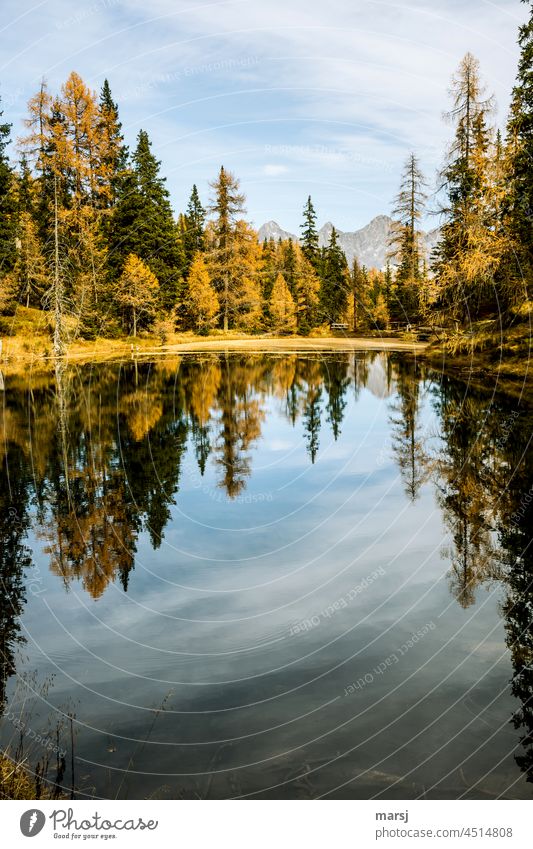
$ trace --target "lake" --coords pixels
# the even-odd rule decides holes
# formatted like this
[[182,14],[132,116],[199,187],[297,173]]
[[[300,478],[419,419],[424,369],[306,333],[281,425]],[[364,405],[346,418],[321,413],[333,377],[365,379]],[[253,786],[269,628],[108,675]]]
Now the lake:
[[530,798],[533,775],[533,606],[531,409],[518,398],[501,395],[490,380],[481,388],[433,370],[406,353],[334,352],[296,354],[219,353],[57,368],[56,372],[6,376],[0,399],[2,454],[0,497],[0,609],[2,741],[12,754],[23,751],[43,776],[77,798]]

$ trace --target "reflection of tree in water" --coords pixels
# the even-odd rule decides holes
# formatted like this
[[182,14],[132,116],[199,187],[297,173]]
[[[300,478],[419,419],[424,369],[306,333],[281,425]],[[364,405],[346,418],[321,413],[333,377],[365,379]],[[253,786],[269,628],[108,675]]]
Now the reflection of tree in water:
[[[175,402],[172,379],[136,365],[122,370],[120,385],[122,391],[117,399],[117,373],[115,369],[97,371],[86,386],[80,378],[67,389],[63,375],[56,375],[56,418],[58,425],[49,443],[45,473],[39,485],[39,519],[53,571],[60,575],[67,585],[74,579],[79,579],[94,598],[101,596],[108,584],[119,579],[126,590],[130,572],[133,567],[138,534],[145,527],[149,533],[153,546],[158,547],[170,515],[169,507],[178,484],[180,463],[186,432],[182,419],[173,416]],[[32,418],[38,429],[38,410]]]
[[[163,538],[164,529],[170,518],[170,507],[174,502],[174,496],[178,490],[182,456],[185,449],[187,434],[187,426],[183,413],[183,401],[180,391],[181,387],[158,373],[150,371],[146,376],[143,390],[144,398],[143,405],[147,412],[144,426],[140,432],[133,431],[130,425],[119,429],[122,471],[125,478],[129,506],[136,518],[138,531],[144,529],[148,531],[153,548],[158,548]],[[152,411],[157,410],[157,417]]]
[[[514,673],[511,688],[512,694],[521,702],[513,717],[514,726],[522,731],[521,742],[525,752],[515,758],[520,767],[527,775],[528,781],[533,781],[533,547],[532,543],[533,525],[533,455],[531,449],[533,429],[533,417],[530,411],[522,410],[513,425],[512,433],[507,435],[499,452],[499,466],[504,479],[497,482],[500,511],[498,522],[498,534],[501,547],[501,557],[506,576],[507,595],[503,608],[506,621],[507,643],[511,654]],[[504,420],[504,416],[499,415],[498,424]]]
[[425,445],[425,441],[421,434],[420,413],[420,395],[421,377],[419,365],[413,360],[402,358],[396,362],[396,386],[398,401],[391,405],[392,413],[390,420],[391,424],[393,453],[403,481],[405,492],[411,501],[415,501],[418,497],[421,486],[427,481],[430,471],[430,462]]
[[204,475],[207,461],[212,449],[212,441],[213,427],[212,414],[221,380],[221,368],[217,357],[210,356],[188,364],[188,367],[182,369],[182,383],[186,409],[188,413],[195,454],[199,469],[202,476]]
[[495,550],[491,532],[494,526],[493,501],[487,494],[490,477],[490,447],[485,431],[481,432],[485,415],[486,401],[476,397],[473,389],[466,395],[462,385],[443,377],[437,400],[437,406],[440,416],[444,446],[437,463],[437,500],[443,512],[444,521],[450,532],[452,543],[450,548],[443,553],[451,560],[450,581],[452,593],[462,607],[468,607],[473,602],[476,587],[485,581],[500,577],[495,558]]
[[5,710],[7,680],[15,673],[15,655],[16,647],[24,642],[19,622],[26,600],[24,572],[32,566],[31,552],[23,542],[30,526],[28,507],[30,484],[27,459],[18,445],[11,445],[9,452],[7,443],[1,457],[0,476],[0,668],[0,714]]
[[521,743],[525,751],[515,759],[529,781],[533,781],[533,553],[532,549],[533,495],[532,413],[503,398],[488,396],[444,377],[437,401],[441,417],[443,444],[437,467],[443,482],[438,498],[446,521],[452,532],[453,546],[450,555],[452,562],[452,590],[462,606],[473,603],[475,587],[488,580],[500,580],[506,589],[506,599],[502,608],[513,667],[511,691],[521,704],[511,719],[515,727],[522,730]]
[[[73,579],[81,580],[86,590],[96,599],[102,594],[109,582],[119,578],[127,585],[127,576],[132,566],[135,547],[132,528],[125,495],[125,483],[121,465],[116,462],[116,435],[107,433],[109,441],[106,445],[102,438],[102,431],[92,431],[91,413],[79,414],[92,406],[91,399],[86,398],[83,387],[65,386],[65,374],[56,372],[55,388],[58,426],[49,446],[48,468],[40,493],[40,522],[52,571],[61,576],[67,587]],[[108,415],[105,407],[100,410],[99,422]]]
[[245,361],[231,362],[227,354],[222,363],[221,380],[217,398],[217,406],[220,412],[217,442],[215,448],[215,462],[222,472],[219,484],[231,499],[238,496],[245,487],[251,473],[250,458],[247,453],[254,443],[261,436],[261,425],[265,417],[259,398],[254,395],[253,387],[262,374],[263,368],[259,359],[256,363],[252,358],[249,371]]
[[312,463],[314,464],[317,454],[319,446],[319,438],[321,423],[322,378],[320,364],[318,360],[308,360],[302,370],[302,376],[306,386],[303,403],[303,425],[306,436],[306,444],[308,453]]
[[340,354],[336,357],[326,359],[322,361],[323,384],[328,396],[326,407],[327,419],[331,426],[335,441],[339,438],[341,431],[341,426],[347,404],[346,397],[347,390],[350,384],[350,379],[348,375],[349,354]]
[[511,431],[501,425],[509,416],[509,401],[490,398],[445,376],[434,386],[435,407],[439,417],[442,445],[430,466],[420,427],[420,368],[406,358],[339,354],[283,357],[210,355],[153,365],[134,362],[121,368],[117,392],[117,368],[109,365],[31,377],[31,388],[21,379],[8,381],[0,436],[3,446],[0,488],[0,637],[1,658],[0,707],[5,699],[6,680],[13,674],[16,645],[22,639],[18,619],[25,603],[23,571],[31,565],[30,552],[23,542],[30,525],[28,505],[37,504],[37,518],[53,570],[68,585],[76,579],[97,599],[111,582],[119,580],[126,591],[141,531],[147,531],[153,548],[160,546],[179,484],[183,456],[189,434],[201,473],[212,462],[220,485],[231,499],[242,493],[251,475],[252,449],[260,438],[268,398],[275,398],[280,413],[295,427],[299,422],[311,463],[317,460],[322,416],[330,422],[335,439],[340,436],[350,382],[356,397],[364,385],[379,398],[386,398],[395,386],[398,398],[391,417],[394,453],[408,497],[414,500],[430,472],[434,472],[438,501],[451,537],[449,556],[451,591],[463,607],[472,603],[479,584],[497,579],[505,584],[507,595],[503,610],[514,670],[512,693],[520,702],[512,721],[522,732],[523,753],[516,759],[523,770],[533,779],[533,565],[531,553],[532,504],[531,415],[514,416]]

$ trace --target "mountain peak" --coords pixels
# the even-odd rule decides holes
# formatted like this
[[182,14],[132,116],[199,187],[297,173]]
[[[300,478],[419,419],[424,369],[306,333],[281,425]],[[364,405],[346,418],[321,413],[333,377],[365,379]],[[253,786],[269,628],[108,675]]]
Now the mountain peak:
[[[345,254],[350,266],[356,257],[358,262],[368,268],[375,268],[382,269],[386,266],[392,223],[390,216],[381,214],[374,217],[367,225],[353,232],[344,232],[335,228],[338,236],[338,242]],[[266,239],[300,241],[299,237],[282,229],[276,221],[269,221],[258,230],[258,238],[261,243]],[[329,243],[334,224],[329,220],[319,229],[319,247],[326,247]],[[423,243],[425,247],[426,254],[429,255],[439,238],[439,229],[423,235]]]
[[276,241],[279,239],[283,241],[290,239],[294,241],[298,241],[298,237],[282,229],[276,221],[271,220],[260,227],[258,231],[258,240],[260,243],[273,239]]

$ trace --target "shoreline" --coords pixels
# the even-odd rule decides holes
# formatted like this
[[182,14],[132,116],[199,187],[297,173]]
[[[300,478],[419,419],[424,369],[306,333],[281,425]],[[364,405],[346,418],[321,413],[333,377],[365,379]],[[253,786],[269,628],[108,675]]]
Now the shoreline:
[[[183,338],[174,338],[163,344],[151,338],[139,338],[133,343],[132,339],[122,340],[99,339],[92,342],[76,342],[69,345],[63,359],[65,363],[111,362],[125,357],[132,358],[161,357],[185,353],[204,353],[226,351],[257,353],[268,352],[291,353],[334,350],[355,351],[391,351],[421,353],[428,349],[429,343],[425,342],[406,341],[390,337],[370,337],[350,338],[328,337],[300,337],[234,336],[211,337],[192,336]],[[4,337],[0,365],[0,369],[11,372],[28,367],[47,370],[53,366],[55,359],[48,349],[26,347],[28,340],[22,337]]]
[[[494,358],[495,348],[451,351],[447,344],[400,339],[388,336],[376,337],[287,336],[283,337],[241,335],[230,331],[227,336],[221,334],[205,337],[192,334],[174,334],[164,343],[153,337],[138,337],[133,344],[132,337],[117,340],[100,338],[93,341],[78,341],[70,344],[62,361],[67,365],[110,364],[114,362],[152,360],[161,362],[184,355],[219,353],[223,352],[256,354],[269,353],[280,355],[337,352],[397,352],[418,358],[436,371],[449,374],[473,387],[486,385],[522,400],[533,398],[533,384],[528,359],[507,359],[501,350],[499,358]],[[48,374],[54,370],[56,361],[52,355],[49,338],[37,333],[31,343],[27,335],[4,336],[0,362],[0,376],[17,376],[29,371],[35,374]]]

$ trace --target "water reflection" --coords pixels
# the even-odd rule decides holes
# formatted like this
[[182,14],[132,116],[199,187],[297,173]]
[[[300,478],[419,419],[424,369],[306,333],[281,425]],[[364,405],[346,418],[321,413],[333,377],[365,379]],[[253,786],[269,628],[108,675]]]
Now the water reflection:
[[[474,605],[481,585],[503,587],[504,598],[501,607],[513,669],[509,690],[519,703],[512,718],[523,748],[515,760],[530,782],[533,778],[533,651],[532,618],[533,563],[531,553],[533,482],[530,409],[515,400],[477,390],[447,376],[435,374],[412,359],[398,355],[342,353],[280,356],[212,354],[157,362],[131,362],[80,368],[59,367],[55,373],[6,378],[1,413],[2,457],[0,495],[0,635],[1,661],[0,704],[5,710],[8,680],[15,674],[16,649],[24,643],[21,623],[27,598],[24,576],[32,570],[32,555],[40,545],[52,573],[60,578],[66,591],[79,584],[95,601],[102,598],[110,586],[129,591],[140,541],[146,536],[154,553],[160,548],[167,532],[180,533],[180,513],[175,511],[186,464],[194,458],[198,482],[212,476],[215,491],[236,509],[246,499],[264,447],[268,445],[272,417],[279,416],[295,430],[313,468],[339,445],[348,446],[354,430],[344,426],[348,410],[365,412],[370,395],[385,409],[388,436],[374,463],[374,474],[392,456],[408,504],[419,502],[425,487],[433,489],[448,541],[440,549],[452,596],[464,611]],[[265,492],[253,495],[255,505],[267,499]],[[213,492],[194,485],[191,493]]]

